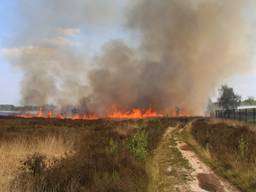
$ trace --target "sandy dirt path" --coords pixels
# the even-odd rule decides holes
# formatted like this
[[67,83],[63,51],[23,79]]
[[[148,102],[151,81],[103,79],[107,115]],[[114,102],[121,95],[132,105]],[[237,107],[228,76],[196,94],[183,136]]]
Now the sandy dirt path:
[[189,150],[189,147],[176,136],[177,128],[169,127],[166,132],[163,136],[159,145],[155,150],[152,158],[147,165],[148,167],[150,178],[151,178],[150,183],[148,190],[150,192],[241,192],[235,188],[227,182],[223,180],[219,177],[205,164],[201,161],[193,151]]
[[175,141],[173,140],[172,133],[176,128],[169,127],[163,136],[158,146],[154,151],[152,159],[148,164],[148,168],[150,179],[150,183],[148,187],[148,192],[174,192],[178,191],[183,192],[189,192],[187,185],[186,187],[187,180],[186,178],[188,174],[187,166],[183,166],[188,162],[181,161],[185,159],[183,159],[181,154],[175,146]]
[[189,148],[186,144],[182,142],[178,142],[177,146],[183,157],[189,161],[189,163],[193,170],[191,173],[191,177],[194,179],[189,183],[191,191],[196,192],[203,192],[207,191],[214,192],[240,192],[239,190],[234,187],[226,181],[225,181],[219,177],[204,163],[203,163],[193,151],[189,150]]

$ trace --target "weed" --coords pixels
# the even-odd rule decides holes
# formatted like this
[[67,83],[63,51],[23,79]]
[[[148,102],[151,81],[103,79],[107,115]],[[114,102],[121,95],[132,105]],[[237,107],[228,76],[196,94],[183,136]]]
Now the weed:
[[135,157],[137,159],[141,160],[145,160],[146,157],[148,152],[147,149],[148,143],[147,139],[147,135],[145,131],[146,130],[140,130],[133,136],[128,140],[128,147],[130,151]]
[[33,176],[40,175],[45,171],[46,167],[46,156],[42,155],[38,153],[36,153],[24,161],[22,166],[21,169],[25,172],[31,173]]
[[248,142],[243,135],[240,137],[239,143],[239,147],[238,145],[239,149],[239,154],[241,159],[244,160],[245,160],[248,154]]

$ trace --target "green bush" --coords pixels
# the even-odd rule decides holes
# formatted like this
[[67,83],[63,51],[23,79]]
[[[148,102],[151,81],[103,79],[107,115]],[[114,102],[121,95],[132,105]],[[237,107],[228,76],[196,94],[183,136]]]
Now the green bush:
[[147,146],[148,148],[147,133],[146,134],[145,130],[142,130],[140,131],[139,131],[133,136],[128,140],[128,147],[130,152],[134,155],[136,159],[140,160],[144,160],[146,157],[148,153]]

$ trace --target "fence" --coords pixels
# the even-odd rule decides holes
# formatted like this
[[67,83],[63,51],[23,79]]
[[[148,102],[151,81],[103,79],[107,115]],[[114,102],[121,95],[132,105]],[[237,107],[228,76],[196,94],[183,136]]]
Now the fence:
[[219,110],[215,111],[215,112],[214,116],[218,118],[231,119],[240,121],[244,121],[249,123],[253,123],[256,124],[256,108],[249,108],[247,109],[241,109],[225,110]]

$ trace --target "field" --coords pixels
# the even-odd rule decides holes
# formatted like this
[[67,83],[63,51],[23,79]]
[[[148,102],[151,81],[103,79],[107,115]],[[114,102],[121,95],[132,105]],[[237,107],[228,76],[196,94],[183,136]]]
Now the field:
[[253,127],[233,121],[227,121],[203,118],[163,118],[136,120],[125,120],[121,121],[107,120],[86,121],[74,120],[5,118],[0,118],[0,192],[7,192],[127,192],[186,191],[191,183],[191,171],[189,159],[184,159],[177,143],[185,142],[189,145],[184,149],[193,151],[216,173],[230,182],[242,191],[249,192],[256,192],[256,172],[255,168],[256,162],[256,134]]
[[149,180],[146,168],[146,163],[148,158],[159,143],[161,138],[167,127],[176,125],[180,120],[167,118],[142,120],[110,121],[106,120],[88,121],[80,121],[49,119],[30,119],[8,118],[0,118],[0,150],[1,154],[0,181],[0,191],[8,191],[19,192],[23,191],[58,192],[71,192],[75,191],[94,192],[112,192],[119,191],[140,192],[147,191]]

